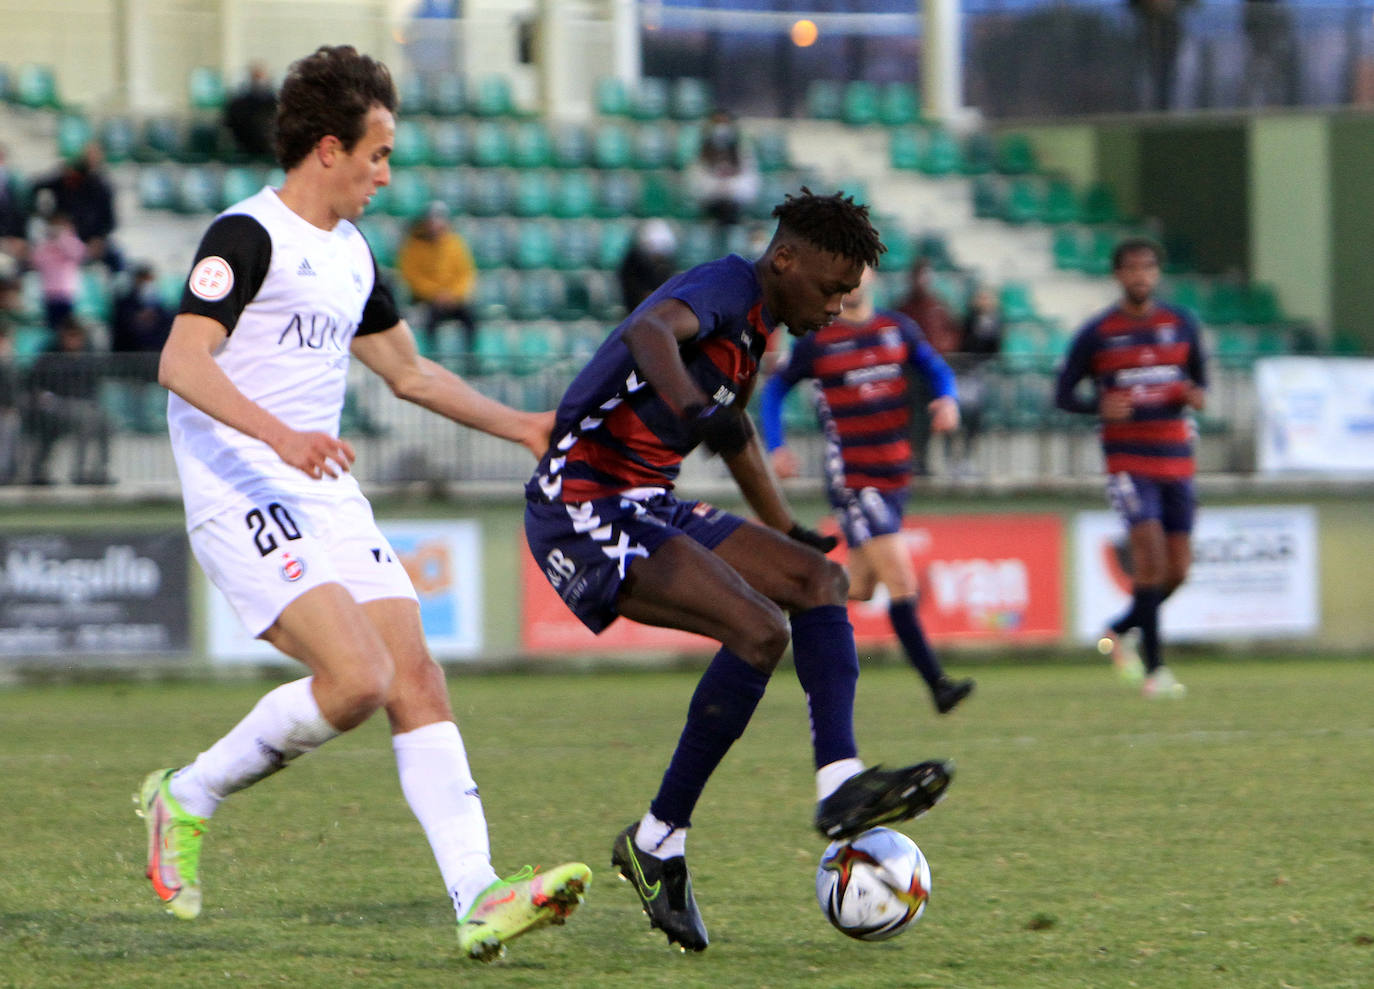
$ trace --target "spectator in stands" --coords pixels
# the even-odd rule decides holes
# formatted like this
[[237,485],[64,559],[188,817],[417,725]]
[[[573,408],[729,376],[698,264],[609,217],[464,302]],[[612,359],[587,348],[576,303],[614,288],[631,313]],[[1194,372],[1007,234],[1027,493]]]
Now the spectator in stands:
[[43,239],[33,246],[31,253],[31,266],[38,273],[41,283],[47,325],[55,333],[73,312],[81,276],[81,267],[86,255],[86,248],[78,236],[71,217],[61,212],[54,212],[47,219]]
[[1141,67],[1141,109],[1168,111],[1174,106],[1177,59],[1183,32],[1183,8],[1193,0],[1127,0],[1136,17],[1138,29],[1138,56]]
[[[972,471],[975,446],[983,427],[983,410],[987,400],[988,384],[986,373],[986,364],[1000,352],[1005,326],[998,293],[988,286],[979,286],[972,295],[958,351],[950,355],[948,360],[955,373],[961,425],[956,432],[946,436],[947,457],[954,463],[956,472],[966,474]],[[959,446],[957,453],[954,448],[957,439]]]
[[413,224],[398,250],[397,265],[399,273],[421,310],[416,326],[429,346],[433,346],[438,324],[455,319],[462,326],[465,351],[471,353],[475,344],[476,328],[472,301],[476,286],[477,270],[470,250],[464,239],[449,225],[449,210],[445,203],[436,200],[430,204],[424,215]]
[[0,144],[0,252],[20,262],[27,259],[29,217],[28,198],[23,181],[8,166],[6,146]]
[[652,218],[640,223],[617,271],[624,306],[627,313],[632,311],[650,294],[676,272],[677,238],[672,228],[664,219]]
[[98,141],[88,143],[77,157],[64,163],[57,173],[35,184],[35,199],[51,197],[45,212],[61,212],[71,217],[77,235],[86,247],[86,260],[103,262],[112,274],[123,270],[124,260],[112,238],[117,222],[112,187],[104,172],[104,156]]
[[1295,48],[1291,15],[1283,0],[1245,0],[1242,22],[1247,44],[1247,57],[1245,74],[1246,98],[1250,106],[1289,105],[1296,101]]
[[273,158],[275,120],[277,109],[277,94],[266,68],[262,63],[256,62],[249,66],[247,82],[233,94],[224,107],[223,122],[232,137],[236,151],[252,159],[269,159]]
[[101,355],[93,353],[85,326],[76,316],[69,316],[59,330],[56,344],[37,358],[28,375],[27,434],[32,447],[29,483],[40,486],[52,483],[47,471],[48,461],[57,439],[72,435],[76,445],[71,481],[77,484],[111,484],[107,470],[112,425],[99,400]]
[[706,122],[698,155],[688,167],[686,177],[689,190],[702,212],[725,227],[739,222],[758,196],[760,183],[758,167],[733,116],[726,111],[716,110]]
[[[941,357],[959,350],[960,330],[949,310],[932,289],[933,269],[928,259],[920,258],[912,265],[908,292],[895,309],[915,321],[932,347]],[[937,397],[921,375],[912,375],[912,414],[911,423],[912,471],[915,476],[929,476],[927,456],[932,429],[928,405]]]
[[146,394],[157,378],[158,355],[169,334],[175,313],[164,301],[157,285],[156,271],[150,263],[140,262],[133,266],[128,284],[114,297],[110,325],[111,373],[125,382],[131,419],[135,428],[141,431],[152,431],[154,424],[148,421]]
[[[20,412],[20,382],[10,320],[4,318],[4,310],[0,308],[0,485],[15,484],[18,472],[18,453],[21,421]],[[0,292],[9,292],[4,283],[0,283]]]

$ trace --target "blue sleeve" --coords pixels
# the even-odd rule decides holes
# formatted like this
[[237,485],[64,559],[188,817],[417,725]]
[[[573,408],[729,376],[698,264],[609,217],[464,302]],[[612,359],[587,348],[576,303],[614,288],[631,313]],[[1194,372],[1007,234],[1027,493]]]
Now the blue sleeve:
[[1075,336],[1057,378],[1055,392],[1055,407],[1068,412],[1088,414],[1098,412],[1096,399],[1083,399],[1077,392],[1077,386],[1089,373],[1096,327],[1090,324],[1081,329]]
[[1185,313],[1183,317],[1184,323],[1188,328],[1190,339],[1190,347],[1187,371],[1192,381],[1202,388],[1207,388],[1206,355],[1204,351],[1201,332],[1198,323],[1191,315]]
[[757,300],[757,290],[753,279],[746,271],[724,264],[725,259],[700,265],[684,273],[666,294],[686,304],[697,317],[700,329],[696,339],[700,340],[712,335],[723,327],[747,320],[749,310]]
[[793,384],[780,373],[775,373],[766,380],[760,399],[760,416],[763,438],[766,449],[771,452],[785,444],[785,433],[782,417],[782,408],[784,400]]
[[908,345],[910,365],[922,374],[929,386],[932,394],[937,397],[957,398],[955,379],[952,369],[929,343],[913,320],[901,313],[892,313],[893,318]]

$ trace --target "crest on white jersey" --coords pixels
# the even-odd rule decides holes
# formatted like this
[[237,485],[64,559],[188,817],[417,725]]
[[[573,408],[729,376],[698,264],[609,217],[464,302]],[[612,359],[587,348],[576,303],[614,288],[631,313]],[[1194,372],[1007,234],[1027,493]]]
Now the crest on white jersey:
[[199,298],[208,302],[217,302],[227,297],[233,287],[234,279],[233,271],[228,262],[218,256],[210,256],[200,260],[193,269],[188,280],[188,286],[193,294]]

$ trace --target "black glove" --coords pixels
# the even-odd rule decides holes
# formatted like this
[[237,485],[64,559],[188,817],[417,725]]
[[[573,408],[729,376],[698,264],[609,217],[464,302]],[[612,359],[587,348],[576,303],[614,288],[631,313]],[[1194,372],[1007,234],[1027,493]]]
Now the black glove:
[[724,456],[732,456],[743,450],[750,438],[751,432],[747,419],[740,411],[713,403],[686,407],[683,414],[692,442],[705,444],[710,452]]
[[827,536],[804,526],[796,522],[787,533],[790,538],[813,548],[825,555],[837,547],[838,543],[838,538],[834,536]]

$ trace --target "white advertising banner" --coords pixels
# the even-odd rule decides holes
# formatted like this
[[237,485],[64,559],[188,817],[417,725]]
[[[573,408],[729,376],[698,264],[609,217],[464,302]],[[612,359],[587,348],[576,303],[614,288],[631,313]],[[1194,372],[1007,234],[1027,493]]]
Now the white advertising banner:
[[[1304,506],[1210,507],[1200,507],[1192,539],[1194,560],[1188,580],[1161,609],[1162,634],[1169,640],[1239,639],[1312,635],[1319,631],[1317,524],[1313,507]],[[1105,511],[1080,513],[1075,524],[1076,637],[1082,642],[1095,642],[1107,624],[1129,607],[1131,584],[1122,558],[1127,534],[1117,515]]]
[[[481,530],[474,519],[439,522],[378,519],[378,525],[402,561],[417,592],[425,635],[431,654],[439,660],[474,657],[482,649],[482,585]],[[288,661],[273,646],[250,637],[222,593],[207,582],[208,592],[208,650],[213,661],[225,664],[261,664]]]
[[1374,473],[1374,359],[1346,358],[1284,357],[1260,360],[1255,367],[1256,394],[1260,415],[1257,437],[1257,461],[1260,472],[1310,471],[1346,474]]

